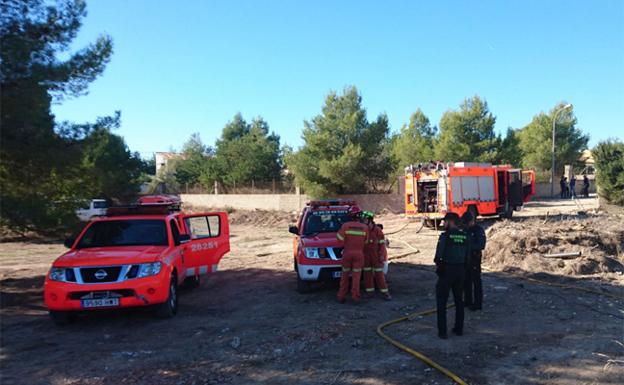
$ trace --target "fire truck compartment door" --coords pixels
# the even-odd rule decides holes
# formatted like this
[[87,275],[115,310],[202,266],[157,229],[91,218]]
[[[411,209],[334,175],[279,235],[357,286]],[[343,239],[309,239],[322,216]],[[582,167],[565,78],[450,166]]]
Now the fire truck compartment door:
[[184,215],[184,224],[186,233],[190,235],[190,241],[184,245],[184,262],[186,269],[186,276],[192,276],[204,274],[217,271],[218,264],[223,255],[230,251],[229,236],[229,224],[226,212],[217,212],[215,213],[207,213]]
[[515,170],[509,170],[508,200],[510,205],[515,206],[519,206],[523,204],[523,190],[521,174],[520,170],[513,169]]

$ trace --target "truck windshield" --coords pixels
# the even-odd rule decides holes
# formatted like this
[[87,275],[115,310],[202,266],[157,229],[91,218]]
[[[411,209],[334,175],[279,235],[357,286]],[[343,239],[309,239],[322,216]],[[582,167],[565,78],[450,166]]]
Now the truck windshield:
[[168,245],[168,241],[165,220],[112,220],[95,222],[89,227],[81,238],[77,246],[79,249],[84,248],[121,246],[154,245],[160,246],[164,246]]
[[93,203],[93,207],[96,209],[103,209],[108,207],[108,205],[106,201],[94,201]]
[[318,233],[337,232],[344,223],[350,220],[347,209],[343,210],[335,210],[313,211],[306,216],[303,232],[304,235],[308,235]]

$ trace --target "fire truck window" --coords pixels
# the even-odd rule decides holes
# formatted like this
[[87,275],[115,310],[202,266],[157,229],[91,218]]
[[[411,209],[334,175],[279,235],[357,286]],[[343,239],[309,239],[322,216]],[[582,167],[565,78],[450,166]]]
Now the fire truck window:
[[207,218],[211,237],[216,237],[220,235],[220,217],[218,216],[208,216]]
[[347,210],[327,210],[325,211],[313,211],[309,213],[305,220],[305,224],[303,233],[307,235],[318,233],[331,232],[335,232],[339,230],[343,223],[350,221]]
[[220,232],[220,221],[219,216],[199,216],[185,219],[190,232],[193,239],[199,239],[204,238],[215,237],[219,236]]
[[164,246],[168,244],[167,239],[166,222],[162,220],[112,220],[93,223],[85,232],[85,233],[78,243],[77,248],[124,246],[153,245]]
[[174,220],[170,220],[170,225],[174,242],[175,245],[180,245],[180,235],[179,230],[177,224]]

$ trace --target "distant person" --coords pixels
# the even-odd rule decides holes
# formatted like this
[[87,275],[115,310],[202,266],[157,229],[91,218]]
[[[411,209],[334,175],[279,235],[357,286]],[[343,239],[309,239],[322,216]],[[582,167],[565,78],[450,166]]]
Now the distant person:
[[589,196],[589,192],[590,182],[586,174],[583,177],[583,184],[582,195],[586,198],[590,197]]
[[562,175],[561,179],[560,180],[560,187],[561,191],[560,195],[561,199],[564,199],[566,196],[566,185],[567,187],[566,177]]
[[481,276],[481,267],[482,253],[486,244],[486,236],[483,228],[477,224],[476,219],[469,211],[463,215],[462,219],[465,224],[465,230],[469,236],[470,252],[468,261],[466,265],[466,273],[464,287],[464,305],[473,311],[482,309],[483,295]]
[[438,277],[436,285],[437,320],[438,332],[438,336],[443,339],[447,339],[447,324],[446,317],[448,296],[452,290],[455,306],[455,324],[452,330],[456,335],[461,336],[463,332],[464,314],[463,289],[465,274],[465,268],[469,255],[469,236],[465,231],[459,228],[459,218],[457,214],[453,213],[447,213],[444,218],[444,224],[445,230],[440,236],[438,240],[434,261],[436,265],[436,273]]
[[569,185],[570,193],[569,197],[572,199],[578,199],[576,193],[576,179],[574,175],[572,175]]

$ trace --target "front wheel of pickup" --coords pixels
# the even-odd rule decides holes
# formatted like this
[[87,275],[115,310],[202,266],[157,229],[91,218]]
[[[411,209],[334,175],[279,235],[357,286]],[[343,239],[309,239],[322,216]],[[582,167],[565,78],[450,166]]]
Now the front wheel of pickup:
[[178,302],[178,292],[177,281],[175,277],[175,271],[171,278],[169,288],[169,294],[167,299],[164,303],[157,305],[156,312],[156,316],[160,318],[171,318],[177,314]]
[[55,325],[60,326],[64,326],[68,325],[72,323],[76,320],[76,314],[72,312],[54,311],[49,311],[49,314],[51,318]]

